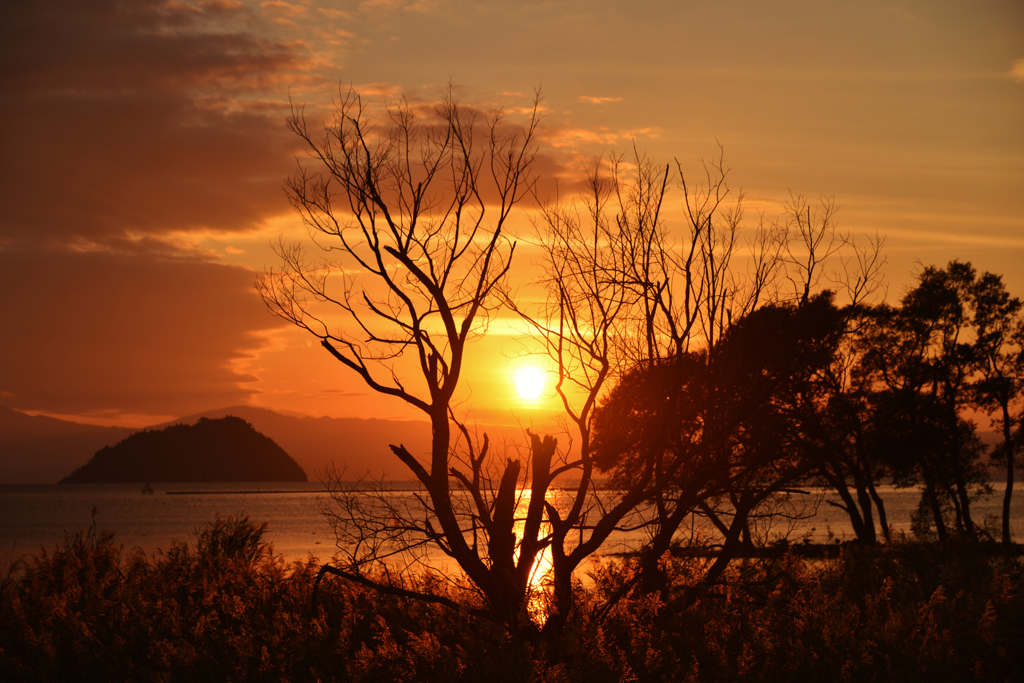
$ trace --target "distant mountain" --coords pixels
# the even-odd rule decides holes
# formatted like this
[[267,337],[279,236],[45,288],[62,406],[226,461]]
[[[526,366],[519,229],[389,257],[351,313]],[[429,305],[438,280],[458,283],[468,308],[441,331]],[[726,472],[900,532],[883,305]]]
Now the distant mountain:
[[[193,424],[203,417],[213,419],[234,415],[250,423],[256,430],[272,439],[291,455],[311,478],[318,479],[332,463],[349,480],[364,476],[402,480],[410,479],[411,475],[389,448],[389,444],[402,444],[414,455],[426,458],[430,451],[430,424],[424,421],[289,416],[268,409],[246,406],[234,406],[183,417],[174,421],[153,426],[148,429],[159,429],[175,424]],[[83,465],[101,448],[114,445],[139,429],[89,426],[45,417],[31,417],[14,410],[0,408],[0,484],[55,483]],[[486,426],[494,448],[499,448],[503,441],[526,443],[519,428]]]
[[220,419],[201,418],[193,425],[177,424],[158,430],[147,430],[133,434],[117,444],[101,449],[83,466],[64,479],[60,483],[231,482],[308,481],[305,472],[280,446],[239,417],[228,416]]
[[29,484],[54,483],[85,462],[99,449],[117,443],[137,430],[132,428],[85,425],[43,416],[32,416],[0,406],[0,484]]

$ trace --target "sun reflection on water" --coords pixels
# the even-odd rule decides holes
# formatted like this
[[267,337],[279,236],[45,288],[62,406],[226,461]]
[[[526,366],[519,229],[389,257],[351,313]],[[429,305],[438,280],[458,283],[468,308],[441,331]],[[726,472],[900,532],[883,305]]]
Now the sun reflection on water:
[[[530,571],[528,585],[527,608],[531,618],[542,626],[547,617],[553,574],[553,564],[551,548],[549,544],[539,552]],[[527,511],[532,497],[532,491],[528,489],[520,489],[518,493],[514,530],[517,540],[514,558],[518,564],[525,528]],[[551,533],[550,522],[543,520],[538,534],[541,539]],[[556,498],[552,496],[553,491],[549,491],[545,501],[559,508]]]

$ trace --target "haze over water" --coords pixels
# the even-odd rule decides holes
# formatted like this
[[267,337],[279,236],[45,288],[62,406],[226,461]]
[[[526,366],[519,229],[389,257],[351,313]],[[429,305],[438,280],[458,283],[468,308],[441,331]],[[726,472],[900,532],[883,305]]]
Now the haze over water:
[[[335,552],[334,538],[317,502],[329,500],[321,482],[305,483],[217,483],[156,485],[154,495],[142,495],[139,484],[0,486],[0,562],[5,563],[25,554],[38,555],[42,547],[49,551],[66,536],[91,526],[94,507],[96,528],[115,532],[115,541],[129,550],[139,548],[151,557],[158,550],[167,551],[175,541],[194,543],[194,531],[217,517],[248,515],[253,521],[270,523],[265,539],[287,560],[302,560],[311,554],[326,562]],[[837,498],[807,488],[808,496],[791,496],[794,512],[818,502],[816,514],[789,521],[776,521],[772,529],[760,529],[770,540],[784,535],[795,544],[806,536],[815,543],[852,540],[855,536],[845,513],[827,502]],[[896,489],[885,484],[880,487],[890,524],[896,533],[910,534],[910,516],[921,496],[917,489]],[[993,493],[978,500],[972,507],[972,514],[978,523],[1000,515],[1005,483],[993,482]],[[603,552],[611,553],[638,546],[644,539],[641,531],[614,536]],[[1015,539],[1024,538],[1024,497],[1016,496],[1013,501],[1012,528]],[[679,533],[689,533],[691,526],[687,522]],[[410,486],[396,483],[396,489]],[[409,495],[397,490],[394,495]]]

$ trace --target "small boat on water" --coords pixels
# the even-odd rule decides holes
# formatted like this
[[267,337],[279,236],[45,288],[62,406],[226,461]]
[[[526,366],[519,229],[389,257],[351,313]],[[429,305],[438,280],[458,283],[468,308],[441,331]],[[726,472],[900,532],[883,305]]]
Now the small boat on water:
[[149,482],[146,482],[142,490],[142,495],[151,495],[155,493]]

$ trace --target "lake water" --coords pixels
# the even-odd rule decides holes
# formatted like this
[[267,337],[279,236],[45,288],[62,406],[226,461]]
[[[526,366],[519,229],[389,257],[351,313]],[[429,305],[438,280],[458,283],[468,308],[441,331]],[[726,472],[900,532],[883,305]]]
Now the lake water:
[[[139,548],[151,555],[158,549],[168,549],[174,540],[193,542],[193,532],[216,517],[247,515],[255,521],[270,523],[266,538],[287,560],[304,559],[311,554],[325,560],[334,554],[334,538],[320,510],[318,500],[330,500],[321,483],[277,484],[219,484],[156,484],[154,495],[142,495],[140,485],[68,485],[0,486],[0,569],[5,569],[8,562],[24,554],[38,554],[41,547],[51,549],[66,535],[91,526],[94,508],[97,529],[115,531],[115,539],[128,549]],[[776,522],[773,528],[760,530],[769,538],[787,534],[794,543],[807,534],[815,543],[854,538],[846,514],[826,502],[835,499],[813,492],[789,497],[794,512],[803,510],[796,520]],[[910,516],[920,497],[919,491],[882,486],[880,490],[886,505],[889,523],[898,532],[910,533]],[[988,517],[1000,519],[1004,483],[993,483],[994,493],[974,503],[972,514],[979,524]],[[1013,511],[1013,539],[1024,542],[1024,491],[1015,492]],[[610,552],[625,549],[639,540],[638,536],[618,535],[603,551]]]

